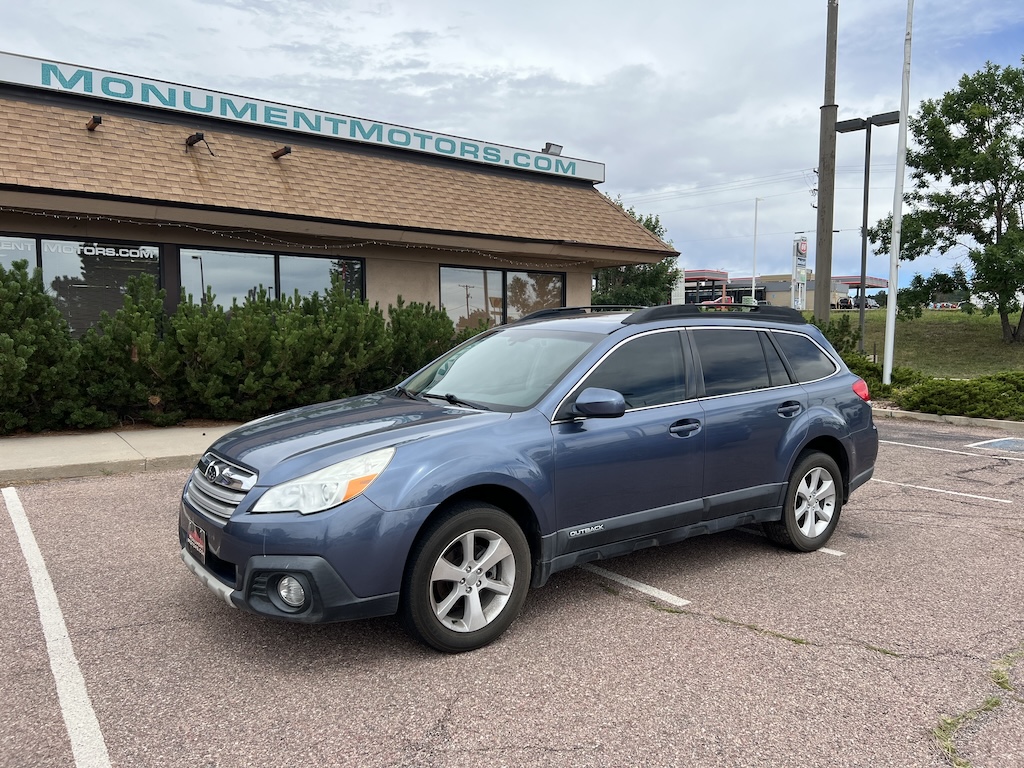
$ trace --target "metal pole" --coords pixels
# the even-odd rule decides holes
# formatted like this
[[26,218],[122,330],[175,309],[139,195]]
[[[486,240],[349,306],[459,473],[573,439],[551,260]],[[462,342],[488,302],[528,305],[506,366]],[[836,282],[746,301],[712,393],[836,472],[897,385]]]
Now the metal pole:
[[868,118],[865,128],[865,159],[862,226],[861,231],[861,262],[859,300],[859,328],[860,336],[858,347],[860,353],[864,353],[865,316],[866,302],[867,241],[870,171],[871,136],[872,120]]
[[836,128],[837,106],[835,102],[835,90],[838,26],[838,0],[828,0],[824,102],[821,111],[819,147],[817,229],[815,263],[815,284],[814,317],[822,322],[828,322],[830,310],[832,275],[832,244],[834,217]]
[[895,323],[898,288],[898,267],[902,218],[903,190],[906,159],[907,133],[907,124],[909,109],[909,98],[913,10],[913,0],[908,0],[900,113],[896,176],[894,193],[889,284],[886,312],[886,324],[882,382],[887,385],[891,384],[891,376],[893,365]]
[[757,253],[758,214],[758,204],[763,198],[755,198],[754,234],[753,247],[752,283],[751,286],[751,297],[756,305],[756,275]]

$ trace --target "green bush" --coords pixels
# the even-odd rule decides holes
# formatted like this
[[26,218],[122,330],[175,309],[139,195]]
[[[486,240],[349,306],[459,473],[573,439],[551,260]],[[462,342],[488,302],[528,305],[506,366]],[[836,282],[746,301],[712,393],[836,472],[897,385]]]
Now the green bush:
[[811,322],[820,329],[831,344],[841,355],[845,356],[856,351],[860,337],[860,330],[852,325],[850,312],[831,317],[825,324],[816,318],[812,318]]
[[956,415],[981,418],[1024,421],[1024,372],[1008,372],[965,380],[928,379],[894,394],[894,401],[903,409],[943,415]]
[[79,347],[71,337],[67,323],[61,316],[52,299],[45,291],[40,270],[36,269],[29,275],[27,261],[16,261],[8,271],[0,264],[0,404],[0,433],[5,434],[24,428],[34,431],[63,427],[67,417],[79,407],[79,395],[76,387]]
[[85,402],[68,418],[71,425],[82,427],[107,427],[128,421],[143,420],[160,425],[174,424],[182,420],[186,414],[177,406],[180,357],[176,345],[165,340],[170,323],[163,306],[165,292],[157,290],[153,276],[142,275],[129,278],[123,306],[112,316],[103,311],[99,323],[87,331],[80,341],[79,381]]
[[381,311],[349,296],[343,284],[336,282],[324,297],[317,295],[273,300],[264,289],[227,311],[209,302],[199,307],[183,299],[170,325],[181,356],[186,407],[190,415],[229,420],[243,420],[305,404],[340,398],[387,386],[392,378],[386,367],[391,353],[385,322]]
[[413,302],[407,305],[399,295],[396,306],[388,305],[389,330],[391,342],[390,364],[387,371],[393,383],[401,380],[418,370],[453,346],[455,337],[454,324],[445,311],[428,304]]
[[895,367],[891,373],[891,385],[882,384],[883,366],[854,351],[850,351],[842,355],[844,361],[852,372],[864,379],[873,398],[890,397],[894,392],[927,380],[927,376],[907,367]]

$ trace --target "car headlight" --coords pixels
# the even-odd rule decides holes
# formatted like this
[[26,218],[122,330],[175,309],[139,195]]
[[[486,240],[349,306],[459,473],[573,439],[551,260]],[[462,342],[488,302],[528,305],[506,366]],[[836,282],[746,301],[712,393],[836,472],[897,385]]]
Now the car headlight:
[[270,488],[257,502],[253,508],[253,512],[298,512],[305,515],[322,511],[339,505],[363,493],[376,478],[387,466],[394,455],[396,449],[389,447],[353,458]]

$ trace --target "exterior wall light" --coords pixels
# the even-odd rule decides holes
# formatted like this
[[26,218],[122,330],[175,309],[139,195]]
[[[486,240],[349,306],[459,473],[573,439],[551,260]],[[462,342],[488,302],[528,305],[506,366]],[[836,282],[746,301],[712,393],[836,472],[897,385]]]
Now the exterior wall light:
[[292,150],[291,146],[286,145],[278,149],[270,154],[275,159],[279,159],[286,155],[291,154]]
[[188,137],[185,142],[186,147],[191,147],[199,142],[204,140],[204,134],[201,132],[196,132]]
[[560,156],[564,146],[548,142],[544,146],[542,153],[556,156]]
[[102,116],[97,115],[93,115],[89,121],[86,125],[87,130],[91,132],[95,130],[102,122]]

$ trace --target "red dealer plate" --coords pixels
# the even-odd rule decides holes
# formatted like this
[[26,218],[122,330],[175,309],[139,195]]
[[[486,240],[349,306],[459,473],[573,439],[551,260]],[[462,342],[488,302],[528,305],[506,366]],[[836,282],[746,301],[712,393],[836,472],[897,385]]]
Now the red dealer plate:
[[194,523],[189,520],[188,529],[187,542],[192,551],[193,556],[201,562],[205,564],[206,545],[206,532]]

